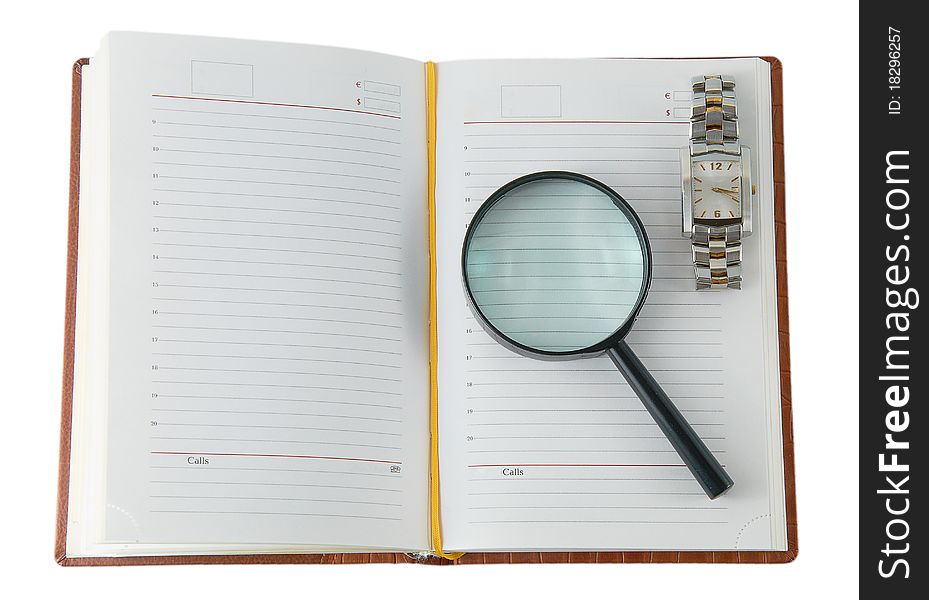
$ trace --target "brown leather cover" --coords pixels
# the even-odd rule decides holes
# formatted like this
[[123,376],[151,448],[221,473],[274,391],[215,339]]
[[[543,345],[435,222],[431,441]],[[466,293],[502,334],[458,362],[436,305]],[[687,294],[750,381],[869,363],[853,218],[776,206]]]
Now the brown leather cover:
[[55,552],[56,562],[65,566],[216,564],[338,564],[419,562],[425,564],[564,563],[784,563],[794,561],[798,553],[798,539],[791,398],[786,243],[782,64],[776,57],[760,57],[771,64],[773,119],[776,258],[776,269],[783,439],[788,547],[786,551],[650,552],[522,552],[468,553],[454,561],[433,557],[426,560],[417,560],[403,553],[354,553],[154,556],[69,558],[66,554],[70,461],[79,214],[78,207],[80,164],[81,86],[82,67],[89,64],[89,59],[79,59],[73,64],[68,245],[59,476]]

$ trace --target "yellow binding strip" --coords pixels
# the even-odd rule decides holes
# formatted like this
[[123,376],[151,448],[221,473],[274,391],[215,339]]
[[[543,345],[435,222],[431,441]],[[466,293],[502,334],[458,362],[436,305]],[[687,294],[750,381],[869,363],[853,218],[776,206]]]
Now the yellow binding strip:
[[427,150],[428,172],[427,184],[428,196],[429,248],[429,321],[430,355],[430,483],[431,533],[434,554],[453,561],[464,554],[443,552],[441,528],[438,431],[438,392],[437,369],[438,354],[437,337],[436,268],[435,186],[436,182],[436,104],[437,87],[435,62],[426,62],[427,103]]

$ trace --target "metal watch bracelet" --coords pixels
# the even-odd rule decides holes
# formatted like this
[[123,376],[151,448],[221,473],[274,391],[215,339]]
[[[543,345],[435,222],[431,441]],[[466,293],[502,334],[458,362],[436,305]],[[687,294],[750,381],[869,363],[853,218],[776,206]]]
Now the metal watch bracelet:
[[[713,75],[695,78],[693,84],[693,98],[689,145],[691,157],[712,152],[718,152],[740,156],[734,78],[727,76]],[[740,289],[742,280],[741,257],[741,242],[743,235],[742,224],[716,226],[694,223],[692,235],[692,250],[697,289],[724,288]]]

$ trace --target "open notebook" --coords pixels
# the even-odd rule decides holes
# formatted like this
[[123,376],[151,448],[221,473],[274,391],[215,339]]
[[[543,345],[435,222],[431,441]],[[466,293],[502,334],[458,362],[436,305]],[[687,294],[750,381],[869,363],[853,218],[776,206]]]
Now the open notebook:
[[[506,560],[645,560],[669,551],[678,560],[789,561],[796,553],[789,423],[783,240],[775,241],[775,221],[783,218],[779,139],[779,66],[758,58],[707,60],[510,60],[431,63],[345,49],[194,37],[117,33],[107,35],[95,57],[76,66],[71,242],[57,559],[64,564],[139,562],[230,562],[349,560],[396,560],[404,552],[480,561],[507,551]],[[520,175],[549,168],[582,172],[613,186],[639,212],[650,237],[656,265],[651,293],[629,341],[737,483],[721,500],[709,501],[608,359],[543,363],[513,355],[486,336],[465,305],[459,266],[464,228],[487,194]],[[721,71],[738,81],[741,141],[753,150],[758,188],[754,235],[744,245],[745,284],[742,292],[694,292],[689,242],[680,236],[680,148],[687,143],[691,77]]]

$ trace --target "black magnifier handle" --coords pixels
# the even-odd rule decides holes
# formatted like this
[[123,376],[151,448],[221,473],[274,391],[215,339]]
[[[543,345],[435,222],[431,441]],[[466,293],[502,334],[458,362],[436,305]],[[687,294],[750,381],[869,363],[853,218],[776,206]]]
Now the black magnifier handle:
[[621,340],[616,346],[607,350],[609,356],[638,396],[646,408],[710,499],[715,499],[732,487],[733,481],[690,425],[625,341]]

